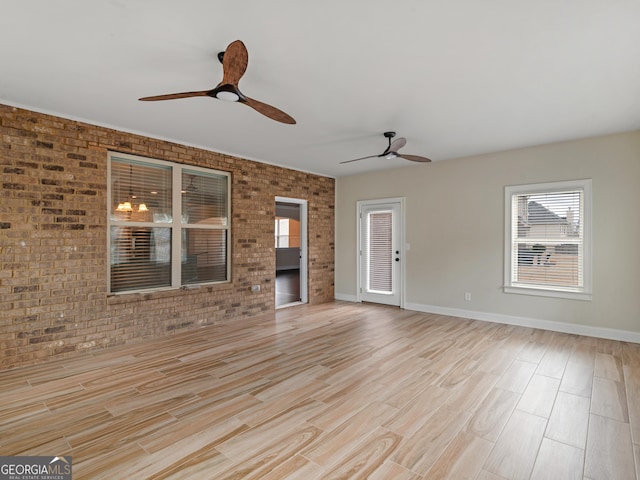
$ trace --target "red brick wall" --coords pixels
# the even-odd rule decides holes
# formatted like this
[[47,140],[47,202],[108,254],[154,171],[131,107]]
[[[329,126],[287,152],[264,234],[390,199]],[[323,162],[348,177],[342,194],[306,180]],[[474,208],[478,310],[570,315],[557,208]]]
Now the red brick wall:
[[[164,336],[177,331],[230,321],[241,321],[244,317],[274,312],[275,282],[274,221],[276,195],[308,200],[309,302],[318,304],[334,298],[334,180],[270,165],[11,107],[0,105],[0,168],[3,176],[0,200],[0,369],[38,362],[49,358],[118,345],[143,338]],[[107,232],[106,228],[107,154],[109,150],[228,171],[232,173],[232,283],[142,294],[107,295]],[[261,284],[260,293],[250,292],[253,284]]]

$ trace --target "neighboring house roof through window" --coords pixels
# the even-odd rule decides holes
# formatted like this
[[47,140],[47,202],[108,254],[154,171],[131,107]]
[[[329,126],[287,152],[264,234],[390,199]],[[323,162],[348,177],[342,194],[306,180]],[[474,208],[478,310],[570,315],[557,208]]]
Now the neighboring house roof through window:
[[528,201],[528,216],[527,223],[532,224],[562,224],[566,223],[566,218],[560,216],[545,207],[539,203],[534,201]]

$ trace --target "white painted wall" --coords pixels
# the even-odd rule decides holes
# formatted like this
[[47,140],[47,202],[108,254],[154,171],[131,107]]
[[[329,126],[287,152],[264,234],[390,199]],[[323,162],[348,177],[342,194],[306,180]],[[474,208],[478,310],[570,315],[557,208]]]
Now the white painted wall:
[[[337,299],[356,299],[356,201],[390,197],[406,197],[406,241],[411,245],[406,255],[406,305],[408,309],[438,312],[474,318],[544,326],[559,330],[617,338],[620,331],[632,333],[622,337],[640,342],[640,170],[640,131],[417,165],[381,172],[338,178],[336,182],[336,235],[335,290]],[[571,300],[503,293],[504,186],[586,178],[593,179],[593,301]],[[471,301],[465,301],[464,292],[471,292]]]

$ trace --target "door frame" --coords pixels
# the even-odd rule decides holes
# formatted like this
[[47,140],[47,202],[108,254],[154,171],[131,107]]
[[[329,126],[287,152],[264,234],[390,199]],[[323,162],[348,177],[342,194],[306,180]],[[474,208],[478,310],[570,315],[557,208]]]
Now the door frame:
[[363,257],[361,249],[362,240],[361,221],[362,208],[365,207],[395,203],[399,204],[399,208],[400,212],[398,222],[398,241],[400,252],[400,257],[397,287],[400,291],[399,296],[399,307],[404,309],[405,303],[405,270],[406,260],[405,258],[407,250],[405,240],[405,197],[394,197],[378,199],[357,201],[356,208],[356,214],[357,236],[356,234],[357,270],[356,301],[362,303],[362,263]]
[[[300,207],[300,303],[308,303],[308,234],[307,229],[308,205],[308,201],[304,199],[276,196],[275,199],[274,205],[281,202],[298,204]],[[275,297],[275,282],[274,284],[274,299]],[[274,257],[275,255],[275,248],[274,250]],[[274,272],[274,279],[275,277],[275,270]]]

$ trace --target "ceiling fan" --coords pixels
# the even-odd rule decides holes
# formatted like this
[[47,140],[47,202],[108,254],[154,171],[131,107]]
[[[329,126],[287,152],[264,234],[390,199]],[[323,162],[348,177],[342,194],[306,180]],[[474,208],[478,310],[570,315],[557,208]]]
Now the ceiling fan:
[[248,52],[242,41],[237,40],[228,45],[226,51],[218,53],[218,58],[223,66],[223,77],[221,82],[214,88],[210,90],[186,92],[144,97],[138,100],[143,101],[152,101],[167,100],[200,96],[207,96],[227,101],[242,103],[247,105],[262,114],[276,121],[288,124],[293,124],[297,123],[290,115],[272,106],[248,97],[239,91],[238,83],[247,69],[248,61]]
[[392,131],[388,131],[383,134],[385,138],[387,138],[389,143],[388,147],[384,151],[384,152],[378,155],[372,155],[345,161],[339,163],[344,164],[370,158],[383,157],[387,159],[401,158],[416,162],[431,162],[429,158],[414,155],[402,154],[398,153],[398,150],[406,145],[406,138],[400,137],[392,142],[391,140],[397,133]]

